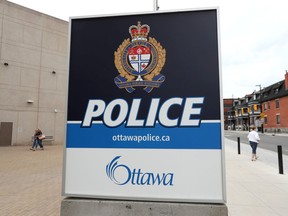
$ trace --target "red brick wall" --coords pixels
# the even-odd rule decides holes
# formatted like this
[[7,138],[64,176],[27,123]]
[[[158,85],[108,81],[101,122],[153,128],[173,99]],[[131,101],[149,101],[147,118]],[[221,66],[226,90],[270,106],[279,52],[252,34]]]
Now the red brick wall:
[[281,127],[288,127],[288,96],[278,99],[280,100],[280,110],[279,108],[281,115],[280,113],[281,117],[280,116],[281,120]]
[[[270,101],[270,109],[268,109],[264,111],[264,106],[262,105],[264,115],[266,116],[267,114],[267,124],[264,125],[264,128],[281,128],[288,127],[288,96],[280,98],[279,99],[279,108],[276,109],[276,101],[275,99]],[[277,125],[276,118],[276,114],[280,114],[280,125]],[[264,102],[267,104],[268,104],[268,102]]]
[[231,110],[231,108],[233,104],[233,99],[224,99],[224,105],[223,103],[224,107],[224,112],[228,111],[230,108]]

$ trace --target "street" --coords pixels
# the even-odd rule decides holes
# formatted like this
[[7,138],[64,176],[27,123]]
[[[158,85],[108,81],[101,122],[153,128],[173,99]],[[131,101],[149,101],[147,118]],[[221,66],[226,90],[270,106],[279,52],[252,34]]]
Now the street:
[[[277,145],[281,145],[283,154],[288,155],[288,134],[276,134],[274,137],[271,133],[267,133],[261,134],[263,133],[259,132],[260,140],[261,138],[258,148],[261,148],[272,151],[277,152]],[[248,133],[248,131],[235,131],[225,130],[224,133],[225,138],[235,141],[236,144],[237,142],[237,137],[240,137],[240,142],[245,144],[249,144],[247,137]]]

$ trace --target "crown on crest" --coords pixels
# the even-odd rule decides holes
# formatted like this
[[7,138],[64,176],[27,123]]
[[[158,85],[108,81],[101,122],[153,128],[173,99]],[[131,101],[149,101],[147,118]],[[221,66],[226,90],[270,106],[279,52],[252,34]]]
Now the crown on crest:
[[143,40],[147,41],[147,37],[149,32],[150,32],[150,28],[147,24],[141,25],[141,23],[142,22],[138,21],[138,25],[133,25],[129,27],[129,32],[132,38],[132,41],[139,40]]

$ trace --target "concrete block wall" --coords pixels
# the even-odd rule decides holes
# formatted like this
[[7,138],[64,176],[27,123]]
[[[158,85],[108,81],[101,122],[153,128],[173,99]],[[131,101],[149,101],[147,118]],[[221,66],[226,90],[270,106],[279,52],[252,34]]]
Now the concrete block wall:
[[[65,111],[68,73],[68,22],[49,16],[4,0],[0,0],[0,122],[13,122],[12,145],[21,145],[30,144],[31,137],[35,129],[40,128],[47,135],[53,135],[55,140],[54,144],[63,144],[64,138],[64,129],[66,117]],[[29,99],[33,103],[27,103]]]

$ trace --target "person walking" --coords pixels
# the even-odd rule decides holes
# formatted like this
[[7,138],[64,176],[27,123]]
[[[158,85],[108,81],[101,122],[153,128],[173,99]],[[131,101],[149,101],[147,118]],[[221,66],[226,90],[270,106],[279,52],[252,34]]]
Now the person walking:
[[42,138],[43,134],[41,130],[40,129],[36,129],[34,134],[32,147],[29,149],[34,151],[36,150],[38,145],[39,145],[41,150],[44,150],[42,143]]
[[255,161],[259,158],[256,155],[257,146],[259,143],[260,139],[259,135],[256,131],[256,127],[253,125],[249,128],[251,128],[251,130],[248,135],[247,137],[249,141],[250,145],[252,149],[252,159],[250,160]]

